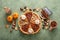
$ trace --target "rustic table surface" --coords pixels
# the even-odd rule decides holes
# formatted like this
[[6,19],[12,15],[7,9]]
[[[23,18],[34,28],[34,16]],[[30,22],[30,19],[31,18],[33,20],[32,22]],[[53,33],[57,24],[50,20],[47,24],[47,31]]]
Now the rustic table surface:
[[[60,0],[0,0],[0,40],[60,40]],[[8,6],[7,7],[11,8],[12,12],[18,12],[20,16],[23,12],[20,11],[19,8],[22,7],[26,6],[30,8],[41,8],[45,7],[45,6],[49,8],[53,13],[51,16],[51,19],[57,21],[58,25],[57,24],[57,29],[53,30],[55,31],[50,32],[49,30],[43,29],[40,31],[39,32],[39,33],[32,35],[27,35],[23,34],[19,31],[12,30],[14,31],[11,33],[9,32],[11,28],[11,26],[10,24],[10,28],[6,29],[5,26],[7,22],[6,21],[6,16],[5,12],[3,8],[4,6]],[[39,15],[39,12],[38,13]],[[17,24],[17,26],[18,26],[18,25]]]

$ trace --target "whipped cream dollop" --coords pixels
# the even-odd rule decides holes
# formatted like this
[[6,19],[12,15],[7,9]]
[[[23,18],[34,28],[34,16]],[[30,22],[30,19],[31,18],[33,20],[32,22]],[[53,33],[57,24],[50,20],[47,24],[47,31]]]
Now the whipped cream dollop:
[[25,15],[21,15],[21,19],[25,20],[26,18],[26,16]]
[[36,21],[35,19],[35,24],[39,24],[39,19],[37,19]]
[[33,33],[33,29],[31,28],[29,28],[28,31],[30,34]]

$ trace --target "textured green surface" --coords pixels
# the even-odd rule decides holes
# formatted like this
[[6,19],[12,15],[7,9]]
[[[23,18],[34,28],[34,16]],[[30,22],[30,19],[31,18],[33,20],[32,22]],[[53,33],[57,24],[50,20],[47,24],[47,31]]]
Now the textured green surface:
[[[60,0],[0,0],[0,40],[60,40]],[[45,6],[47,6],[53,13],[53,15],[51,15],[51,19],[56,20],[58,24],[57,27],[57,29],[51,32],[47,30],[44,29],[43,31],[43,29],[38,33],[34,35],[25,35],[18,31],[13,30],[13,32],[11,33],[9,32],[10,28],[6,29],[5,27],[6,21],[6,15],[3,9],[4,6],[10,7],[13,13],[14,12],[16,11],[20,14],[22,14],[21,10],[20,12],[19,9],[21,7],[28,6],[30,8],[39,8],[37,7],[42,8]],[[10,26],[11,28],[11,25]]]

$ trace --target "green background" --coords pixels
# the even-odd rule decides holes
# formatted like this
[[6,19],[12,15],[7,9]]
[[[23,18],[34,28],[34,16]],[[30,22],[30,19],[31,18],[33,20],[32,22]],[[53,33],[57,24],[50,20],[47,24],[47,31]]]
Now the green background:
[[[60,0],[0,0],[0,40],[60,40]],[[30,8],[42,8],[46,6],[47,7],[54,13],[51,15],[51,19],[57,21],[58,25],[57,24],[57,29],[53,30],[55,31],[50,32],[49,30],[43,29],[40,31],[38,31],[40,32],[34,35],[27,35],[23,34],[19,31],[12,30],[14,31],[11,33],[9,32],[11,28],[11,26],[10,24],[10,28],[6,29],[5,26],[7,22],[6,21],[6,16],[5,12],[3,8],[5,6],[6,6],[10,8],[11,8],[12,12],[13,12],[17,11],[20,15],[24,12],[22,12],[18,9],[21,7],[22,7],[26,6]],[[17,24],[17,26],[18,26],[18,25]]]

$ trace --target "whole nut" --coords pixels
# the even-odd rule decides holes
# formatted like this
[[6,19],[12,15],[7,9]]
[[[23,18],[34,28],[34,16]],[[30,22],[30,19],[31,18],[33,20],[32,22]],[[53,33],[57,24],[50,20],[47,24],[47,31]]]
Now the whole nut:
[[12,29],[15,29],[15,26],[12,26]]
[[26,7],[25,5],[24,9],[28,8]]
[[20,11],[23,11],[22,7],[21,9],[20,7]]
[[36,9],[33,9],[33,11],[36,11]]
[[9,28],[9,25],[7,23],[5,27],[8,28]]
[[14,30],[10,29],[10,33]]
[[48,29],[48,26],[45,26],[45,29]]
[[29,11],[32,11],[32,9],[29,9]]
[[18,29],[18,27],[15,27],[16,32]]

